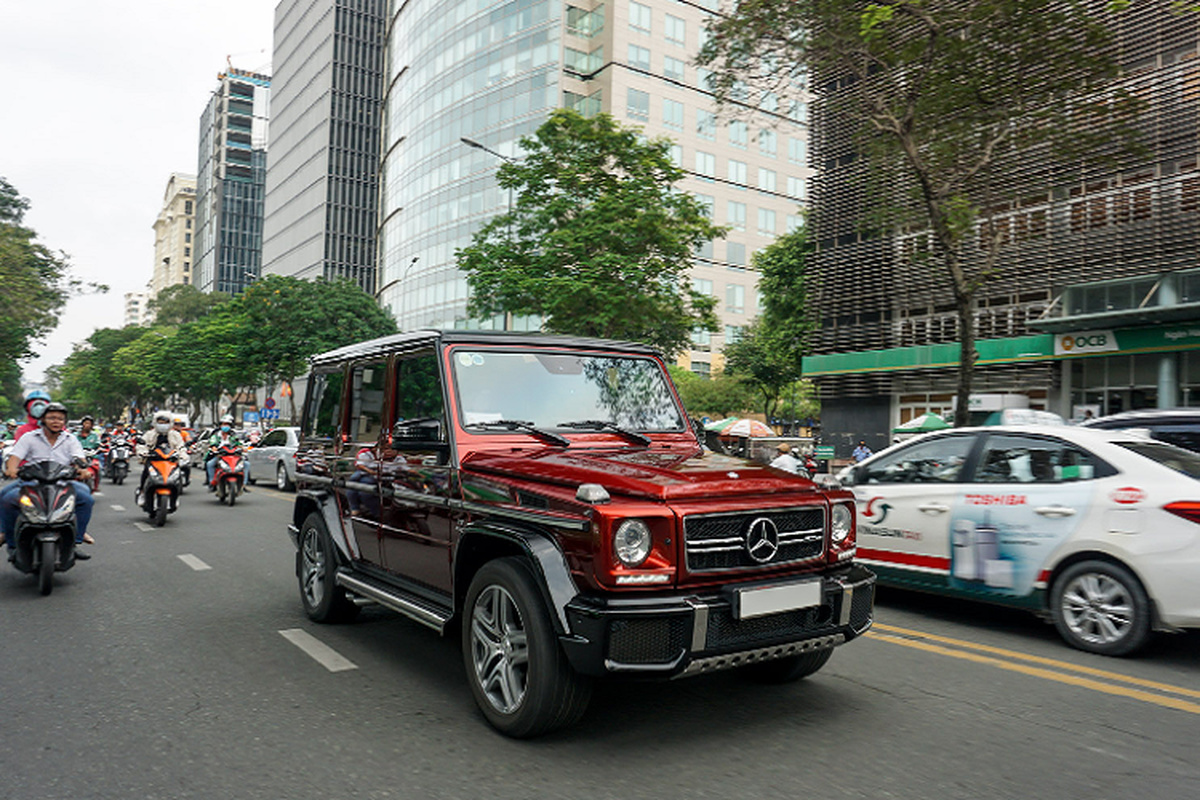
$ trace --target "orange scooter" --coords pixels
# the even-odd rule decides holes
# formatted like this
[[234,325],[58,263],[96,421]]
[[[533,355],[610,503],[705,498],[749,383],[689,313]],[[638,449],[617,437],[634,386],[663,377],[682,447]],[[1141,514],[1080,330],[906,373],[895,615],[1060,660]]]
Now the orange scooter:
[[160,447],[156,447],[146,458],[150,466],[146,480],[140,491],[141,507],[150,517],[159,528],[163,526],[169,513],[176,512],[182,485],[182,476],[178,456]]

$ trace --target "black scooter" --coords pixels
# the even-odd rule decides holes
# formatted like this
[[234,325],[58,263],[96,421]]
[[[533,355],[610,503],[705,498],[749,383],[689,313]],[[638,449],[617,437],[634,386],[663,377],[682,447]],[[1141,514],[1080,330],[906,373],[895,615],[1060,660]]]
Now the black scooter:
[[42,595],[49,595],[53,587],[53,572],[69,570],[75,563],[76,529],[75,496],[72,484],[77,468],[48,461],[23,465],[18,472],[18,479],[23,482],[18,499],[19,514],[13,531],[15,544],[10,560],[19,571],[37,576],[39,589]]

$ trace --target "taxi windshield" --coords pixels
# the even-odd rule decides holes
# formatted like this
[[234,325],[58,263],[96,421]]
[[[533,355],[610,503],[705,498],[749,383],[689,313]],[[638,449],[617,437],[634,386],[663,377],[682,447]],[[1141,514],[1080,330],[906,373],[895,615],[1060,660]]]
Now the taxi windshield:
[[686,427],[662,367],[653,359],[629,356],[602,356],[571,353],[453,350],[452,359],[462,424],[467,426],[508,421],[523,421],[542,429],[553,429],[574,422],[598,420],[636,431],[680,431]]
[[1200,478],[1200,456],[1190,451],[1171,445],[1163,443],[1145,441],[1147,442],[1116,442],[1119,446],[1150,459],[1177,472],[1192,478]]

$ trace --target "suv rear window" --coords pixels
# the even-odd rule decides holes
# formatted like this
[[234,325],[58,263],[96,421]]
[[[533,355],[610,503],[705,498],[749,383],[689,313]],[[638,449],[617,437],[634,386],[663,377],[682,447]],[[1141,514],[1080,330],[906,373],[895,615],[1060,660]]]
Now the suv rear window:
[[1177,472],[1193,478],[1200,478],[1200,456],[1190,451],[1164,443],[1146,442],[1117,442],[1119,446],[1150,459]]

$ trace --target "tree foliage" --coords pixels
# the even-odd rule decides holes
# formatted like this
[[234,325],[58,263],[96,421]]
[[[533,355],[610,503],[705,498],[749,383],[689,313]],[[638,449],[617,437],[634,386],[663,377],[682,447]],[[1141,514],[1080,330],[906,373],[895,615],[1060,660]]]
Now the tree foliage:
[[755,105],[767,96],[798,97],[811,74],[824,119],[843,119],[859,125],[855,153],[868,160],[871,200],[875,205],[875,223],[884,230],[927,231],[931,243],[929,265],[940,272],[957,308],[961,346],[958,407],[967,407],[975,358],[974,304],[978,290],[998,273],[998,262],[1008,239],[991,218],[992,211],[1028,189],[1020,177],[1030,158],[1053,157],[1065,163],[1116,159],[1135,151],[1130,124],[1136,107],[1114,82],[1118,71],[1104,17],[1092,15],[1085,0],[892,0],[885,2],[834,0],[742,0],[732,15],[716,20],[698,61],[715,71],[714,86],[720,103],[732,110]]
[[106,291],[107,287],[84,283],[72,277],[67,257],[61,252],[56,253],[37,241],[36,233],[23,225],[24,216],[30,205],[6,179],[0,177],[0,321],[0,372],[4,379],[4,399],[10,406],[15,399],[8,395],[13,392],[14,371],[19,375],[18,360],[35,355],[32,344],[57,326],[59,315],[71,294],[86,289]]
[[668,369],[677,388],[685,408],[692,417],[698,418],[707,415],[719,418],[750,413],[755,405],[755,389],[737,378],[721,372],[711,376],[701,376],[674,365],[669,365]]
[[756,391],[760,400],[762,413],[769,418],[777,416],[779,399],[785,389],[799,378],[800,371],[795,354],[780,337],[778,332],[768,327],[760,315],[744,330],[740,340],[727,344],[725,350],[725,372],[740,379]]
[[800,375],[802,357],[806,351],[808,335],[819,325],[819,309],[811,307],[810,300],[813,294],[809,271],[808,256],[811,251],[806,228],[802,227],[780,237],[752,257],[752,265],[760,274],[758,289],[763,298],[762,334],[777,351],[777,358],[792,365],[795,379]]
[[148,305],[148,310],[152,312],[155,323],[159,325],[174,326],[199,320],[221,304],[229,300],[229,296],[221,292],[205,293],[192,284],[178,284],[164,288]]
[[696,247],[725,233],[711,223],[703,206],[690,195],[672,189],[685,175],[669,158],[669,139],[641,140],[637,130],[622,126],[607,115],[585,118],[570,110],[558,110],[530,137],[523,138],[524,158],[500,166],[497,183],[517,196],[511,212],[493,218],[474,237],[472,243],[458,252],[458,267],[466,273],[471,292],[469,313],[484,317],[507,312],[519,315],[540,315],[550,332],[647,342],[671,355],[687,348],[693,329],[716,330],[715,299],[693,292],[687,275]]

